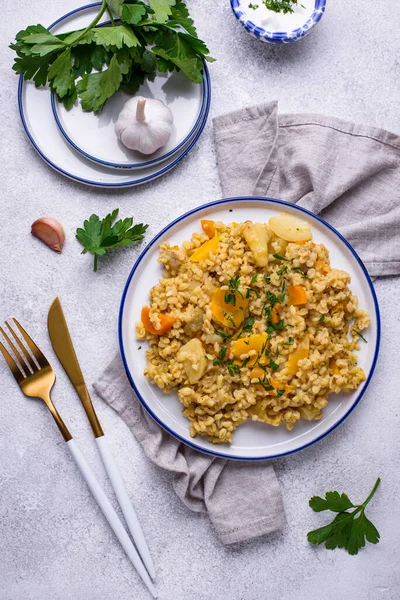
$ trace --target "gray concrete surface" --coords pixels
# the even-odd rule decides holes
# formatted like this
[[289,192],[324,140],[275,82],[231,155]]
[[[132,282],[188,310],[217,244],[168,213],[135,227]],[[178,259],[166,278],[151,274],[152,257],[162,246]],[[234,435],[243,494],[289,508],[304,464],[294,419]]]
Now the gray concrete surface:
[[[113,411],[99,401],[96,406],[141,519],[156,563],[160,600],[395,600],[400,597],[399,548],[399,375],[400,337],[399,309],[400,279],[377,280],[376,287],[382,313],[383,334],[380,360],[371,387],[359,407],[335,433],[308,450],[275,463],[285,500],[289,526],[281,533],[229,548],[221,547],[205,516],[192,515],[178,500],[171,489],[170,476],[147,462],[133,436]],[[93,211],[102,214],[118,206],[125,215],[150,223],[149,236],[184,211],[220,196],[211,119],[198,145],[178,168],[150,185],[123,191],[100,191],[69,182],[45,165],[29,144],[19,120],[16,99],[17,79],[11,70],[12,53],[5,45],[23,25],[40,22],[47,24],[81,3],[77,0],[2,2],[0,65],[1,154],[0,319],[15,315],[21,319],[52,361],[57,364],[46,334],[46,313],[55,294],[60,295],[72,329],[86,379],[93,382],[117,350],[117,315],[122,288],[139,249],[130,249],[102,262],[100,272],[92,274],[90,257],[82,256],[73,232]],[[148,594],[102,518],[44,407],[23,397],[0,360],[0,600],[148,600]],[[231,13],[228,0],[188,0],[199,29],[218,61],[210,67],[213,89],[211,117],[251,104],[279,98],[281,111],[316,111],[385,128],[400,134],[399,100],[400,76],[399,52],[400,0],[330,0],[323,20],[309,37],[294,45],[274,48],[255,41],[242,30]],[[370,546],[356,556],[309,547],[304,534],[325,520],[308,509],[309,496],[331,489],[346,491],[357,500],[363,500],[379,474],[383,484],[368,512],[383,536],[378,546]],[[86,419],[60,367],[53,398],[102,482],[104,475]],[[29,234],[31,223],[41,215],[53,215],[63,222],[68,238],[63,255],[57,256]]]

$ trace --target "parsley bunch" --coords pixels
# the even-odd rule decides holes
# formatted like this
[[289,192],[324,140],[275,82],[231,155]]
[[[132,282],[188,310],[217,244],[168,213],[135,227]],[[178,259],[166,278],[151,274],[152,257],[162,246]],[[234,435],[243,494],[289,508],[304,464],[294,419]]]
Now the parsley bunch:
[[359,550],[365,546],[365,539],[369,542],[375,544],[379,542],[380,535],[378,531],[371,521],[369,521],[365,515],[365,508],[374,495],[380,483],[380,478],[378,478],[371,492],[367,498],[362,504],[358,505],[352,503],[346,494],[342,493],[341,495],[336,491],[326,493],[324,498],[316,496],[310,499],[309,504],[312,509],[316,512],[328,510],[338,513],[331,523],[318,529],[311,531],[307,534],[308,541],[314,544],[320,544],[325,543],[326,549],[345,548],[350,555],[357,554]]
[[130,245],[144,238],[144,234],[149,225],[139,224],[133,225],[133,218],[121,219],[115,223],[114,222],[119,212],[118,208],[101,220],[97,215],[92,214],[89,220],[84,220],[84,228],[78,228],[76,231],[76,238],[84,247],[82,254],[89,252],[94,255],[94,271],[97,271],[98,265],[98,257],[103,255],[109,250],[118,246],[123,246]]
[[[198,37],[184,0],[148,0],[148,5],[140,0],[103,0],[99,12],[93,21],[84,29],[63,34],[54,35],[41,25],[31,25],[17,34],[15,42],[9,45],[18,54],[14,61],[13,70],[28,80],[33,80],[37,88],[47,84],[66,108],[70,108],[79,96],[84,110],[97,112],[101,110],[107,100],[122,87],[134,94],[143,83],[146,77],[151,77],[155,71],[164,72],[181,71],[195,83],[202,83],[203,59],[212,62],[207,46]],[[110,13],[111,25],[96,27],[106,11]],[[117,14],[119,18],[116,24],[112,13]]]

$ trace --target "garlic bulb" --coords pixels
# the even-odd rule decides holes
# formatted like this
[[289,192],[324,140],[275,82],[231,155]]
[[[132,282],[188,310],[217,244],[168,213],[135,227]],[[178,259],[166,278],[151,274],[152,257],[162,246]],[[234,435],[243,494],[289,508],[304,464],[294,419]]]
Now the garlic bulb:
[[130,149],[139,151],[143,154],[151,154],[166,144],[171,136],[173,120],[173,115],[170,109],[161,100],[146,98],[139,96],[131,99],[127,101],[119,115],[118,119],[115,125],[115,132],[118,137],[125,146]]
[[60,222],[54,218],[50,217],[42,217],[34,222],[31,227],[31,234],[37,237],[53,250],[57,252],[61,252],[66,236],[63,228]]

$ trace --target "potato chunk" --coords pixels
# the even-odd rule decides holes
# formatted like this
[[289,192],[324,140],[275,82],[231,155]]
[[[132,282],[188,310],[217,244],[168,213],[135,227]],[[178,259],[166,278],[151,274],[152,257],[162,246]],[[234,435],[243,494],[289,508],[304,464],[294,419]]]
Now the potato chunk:
[[177,355],[177,360],[183,363],[183,367],[190,383],[193,384],[198,382],[204,374],[207,368],[208,363],[203,346],[200,340],[196,338],[194,338],[181,347]]
[[293,216],[288,214],[281,214],[283,215],[271,217],[269,220],[269,226],[273,233],[283,239],[289,242],[305,242],[312,239],[312,235],[310,227],[308,223]]
[[268,244],[271,236],[267,225],[263,223],[253,223],[249,221],[245,225],[243,231],[243,235],[254,256],[254,259],[257,265],[263,267],[268,264]]

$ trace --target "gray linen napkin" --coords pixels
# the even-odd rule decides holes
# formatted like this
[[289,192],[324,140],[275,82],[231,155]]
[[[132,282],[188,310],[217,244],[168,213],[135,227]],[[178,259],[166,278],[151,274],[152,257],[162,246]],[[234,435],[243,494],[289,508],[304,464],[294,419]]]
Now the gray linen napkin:
[[118,412],[138,440],[149,459],[159,466],[174,473],[173,484],[174,490],[187,507],[195,512],[207,512],[218,535],[224,545],[242,541],[281,529],[285,523],[284,509],[280,490],[273,468],[265,463],[238,463],[221,459],[216,459],[187,447],[162,429],[144,410],[134,394],[124,370],[119,354],[114,359],[94,386],[96,393],[108,404]]
[[237,111],[214,119],[218,166],[224,197],[248,195],[273,197],[292,202],[319,214],[340,231],[355,248],[372,276],[395,275],[400,274],[400,137],[384,130],[313,114],[278,115],[278,102],[273,102]]

